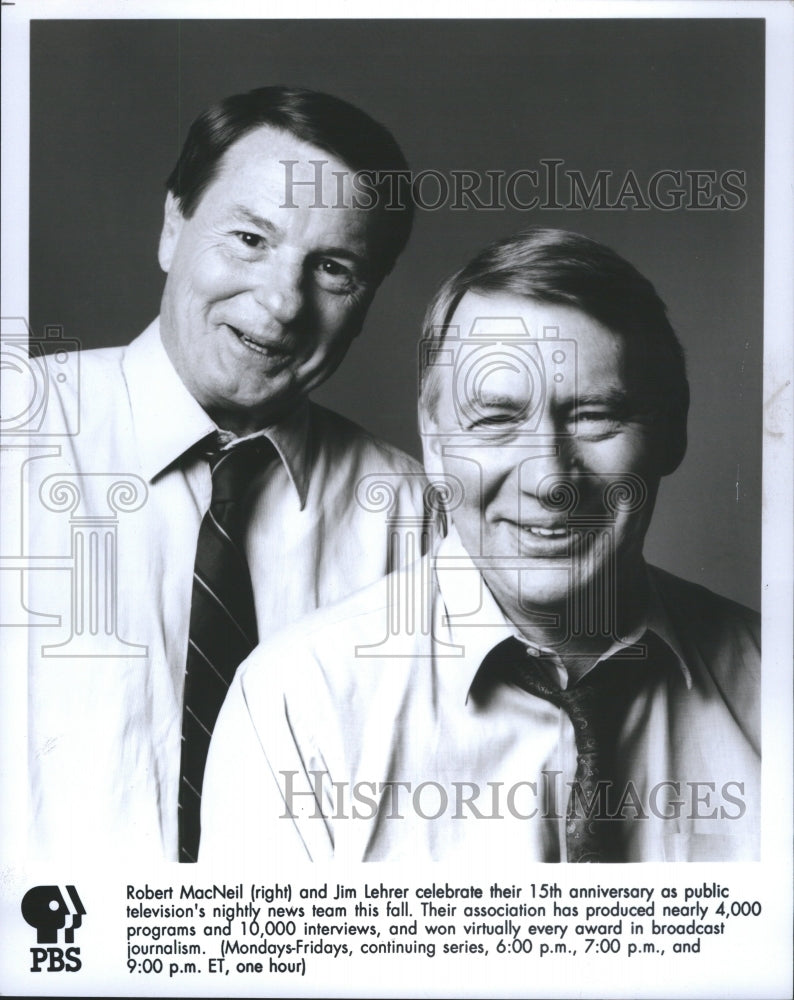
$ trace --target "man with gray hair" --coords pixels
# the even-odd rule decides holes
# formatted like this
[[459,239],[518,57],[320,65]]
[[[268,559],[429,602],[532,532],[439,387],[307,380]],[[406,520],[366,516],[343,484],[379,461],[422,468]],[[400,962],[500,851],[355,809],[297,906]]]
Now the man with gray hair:
[[[411,227],[411,204],[386,209],[378,179],[407,166],[393,135],[362,111],[330,95],[295,88],[267,87],[223,99],[195,119],[169,181],[158,258],[166,277],[160,315],[131,345],[51,358],[48,408],[37,441],[54,445],[29,466],[32,553],[61,561],[30,577],[29,705],[31,848],[46,857],[196,860],[203,775],[211,731],[234,671],[259,640],[317,607],[336,601],[387,573],[411,553],[397,545],[385,514],[356,501],[358,488],[374,476],[390,484],[393,517],[414,523],[422,521],[424,480],[418,463],[345,419],[309,402],[310,393],[331,375],[360,331],[375,292],[405,246]],[[354,185],[367,173],[368,204],[355,196]]]
[[[449,520],[448,534],[424,561],[321,613],[252,655],[236,677],[211,747],[204,810],[207,835],[202,858],[280,850],[283,857],[352,860],[512,857],[528,861],[592,862],[754,859],[759,850],[759,620],[752,611],[644,563],[643,546],[661,479],[677,468],[685,454],[688,387],[681,348],[651,282],[609,248],[574,233],[537,229],[494,243],[443,284],[429,310],[421,347],[421,418],[426,470]],[[272,671],[278,661],[292,664],[289,674]]]

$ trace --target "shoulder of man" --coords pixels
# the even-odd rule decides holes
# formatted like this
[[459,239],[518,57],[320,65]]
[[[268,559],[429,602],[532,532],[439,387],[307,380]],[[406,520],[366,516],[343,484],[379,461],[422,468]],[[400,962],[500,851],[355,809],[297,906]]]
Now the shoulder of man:
[[[75,362],[75,367],[83,376],[83,368],[89,374],[114,374],[121,371],[123,359],[129,345],[103,347],[75,350],[64,352],[68,357],[66,364],[71,360]],[[44,358],[50,378],[55,381],[60,389],[66,391],[73,391],[78,388],[79,380],[69,378],[67,372],[65,378],[58,378],[59,373],[64,375],[61,358],[61,352],[48,353]]]
[[[247,698],[259,703],[276,698],[303,700],[319,684],[337,700],[346,701],[354,688],[364,697],[368,689],[379,684],[387,672],[393,681],[414,668],[417,652],[422,652],[430,640],[416,628],[395,635],[391,627],[397,601],[408,600],[414,603],[432,600],[432,595],[425,592],[421,582],[428,580],[429,555],[372,583],[340,602],[317,610],[281,630],[272,638],[260,644],[237,671]],[[420,609],[414,605],[407,614],[398,617],[419,621]]]
[[371,466],[373,471],[392,472],[402,474],[418,475],[424,480],[424,472],[419,462],[397,447],[376,436],[351,420],[318,404],[310,403],[311,432],[316,447],[325,451],[330,461],[354,454],[356,459],[362,466]]
[[[327,509],[340,508],[346,518],[361,516],[368,519],[376,518],[386,528],[388,521],[400,532],[413,532],[414,528],[402,518],[420,519],[427,528],[439,519],[427,497],[428,481],[420,463],[395,446],[375,436],[347,418],[316,404],[310,404],[310,415],[308,443],[313,482],[322,486],[321,504]],[[404,561],[405,555],[401,548],[396,562],[389,564],[395,566]],[[420,543],[424,552],[425,539]]]
[[701,585],[674,575],[657,567],[650,566],[652,578],[672,618],[696,630],[705,638],[713,639],[740,634],[747,635],[760,649],[760,634],[761,618],[759,613],[748,607],[721,595]]
[[57,433],[76,434],[82,425],[95,414],[102,420],[107,419],[110,401],[123,383],[122,363],[127,346],[81,350],[59,351],[46,355],[40,360],[45,384],[45,404],[42,416],[41,433]]
[[675,576],[656,567],[650,567],[652,578],[679,640],[688,666],[693,673],[704,671],[708,674],[733,714],[751,734],[756,734],[760,724],[761,639],[761,617],[756,611],[716,593],[705,587]]

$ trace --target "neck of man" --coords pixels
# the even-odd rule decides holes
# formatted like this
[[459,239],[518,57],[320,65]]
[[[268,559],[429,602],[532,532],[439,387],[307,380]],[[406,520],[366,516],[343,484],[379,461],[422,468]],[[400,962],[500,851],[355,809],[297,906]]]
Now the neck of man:
[[289,421],[301,413],[308,402],[307,397],[301,397],[279,405],[262,406],[255,408],[235,408],[199,401],[203,408],[220,429],[233,435],[238,438],[242,438]]
[[591,665],[617,641],[625,641],[640,626],[646,615],[648,600],[648,587],[644,561],[640,560],[634,565],[623,569],[619,576],[622,585],[614,592],[614,607],[606,607],[602,589],[592,582],[556,605],[525,606],[523,620],[514,623],[521,634],[531,645],[554,651],[566,665],[570,664],[574,671]]
[[278,420],[268,416],[260,415],[245,411],[222,411],[207,408],[208,415],[214,420],[220,430],[230,433],[238,439],[256,433],[276,424]]

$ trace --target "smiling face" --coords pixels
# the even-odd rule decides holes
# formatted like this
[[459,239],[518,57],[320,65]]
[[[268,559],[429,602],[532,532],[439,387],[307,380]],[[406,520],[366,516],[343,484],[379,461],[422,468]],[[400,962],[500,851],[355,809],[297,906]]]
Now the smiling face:
[[463,499],[451,514],[462,541],[507,617],[516,624],[527,623],[533,611],[561,611],[572,592],[595,592],[609,576],[619,598],[635,586],[648,524],[665,460],[664,428],[652,410],[648,362],[639,343],[634,346],[576,308],[505,294],[481,295],[468,292],[453,314],[451,326],[440,361],[432,413],[424,415],[425,464],[429,474],[454,475],[463,486]]
[[[239,139],[224,154],[218,171],[190,218],[183,217],[173,196],[168,196],[158,259],[167,276],[161,307],[161,335],[167,353],[189,391],[219,425],[240,435],[282,419],[335,370],[360,328],[380,278],[375,269],[377,218],[362,209],[334,205],[351,205],[351,170],[328,154],[282,131],[262,126]],[[315,170],[310,160],[323,161],[321,198],[315,187]],[[287,191],[284,160],[293,160],[292,187]]]

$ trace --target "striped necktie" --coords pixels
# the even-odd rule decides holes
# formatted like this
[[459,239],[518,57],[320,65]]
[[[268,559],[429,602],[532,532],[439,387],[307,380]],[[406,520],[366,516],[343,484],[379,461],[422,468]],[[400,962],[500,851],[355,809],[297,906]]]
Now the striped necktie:
[[267,438],[260,437],[207,455],[212,475],[212,494],[210,506],[201,523],[195,560],[184,691],[178,817],[179,862],[193,862],[197,859],[200,836],[200,810],[203,779],[210,738],[227,690],[238,666],[254,648],[258,639],[252,586],[244,548],[245,511],[243,497],[254,476],[276,452]]
[[494,647],[483,662],[483,667],[493,671],[504,681],[515,684],[531,694],[550,702],[565,712],[572,723],[576,743],[577,767],[571,787],[566,816],[566,846],[568,862],[619,862],[624,860],[623,841],[624,819],[616,813],[623,789],[618,784],[618,739],[629,708],[641,688],[650,682],[649,663],[631,659],[611,658],[597,665],[576,684],[568,689],[557,688],[546,680],[537,661],[517,638],[509,638]]

